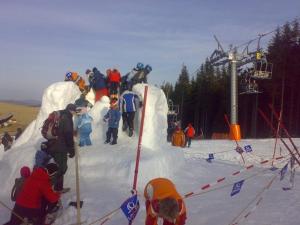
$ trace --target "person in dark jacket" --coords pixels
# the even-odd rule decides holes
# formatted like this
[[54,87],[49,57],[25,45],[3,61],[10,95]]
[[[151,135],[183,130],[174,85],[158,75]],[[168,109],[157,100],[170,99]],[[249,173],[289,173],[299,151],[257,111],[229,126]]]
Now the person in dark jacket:
[[4,151],[6,151],[10,149],[12,145],[13,141],[13,139],[9,133],[8,132],[4,132],[4,134],[1,140],[3,145],[4,145]]
[[95,102],[101,99],[104,95],[108,96],[108,90],[107,90],[105,77],[95,66],[92,71],[88,69],[86,70],[86,74],[87,74],[90,86],[94,91],[95,93]]
[[58,138],[49,140],[49,149],[48,151],[58,166],[58,171],[56,176],[54,180],[55,185],[54,188],[57,191],[64,192],[67,190],[63,188],[64,175],[67,170],[67,165],[68,155],[71,159],[75,156],[73,133],[74,135],[73,121],[72,117],[76,114],[76,106],[73,104],[68,104],[65,110],[60,110],[60,119],[58,131]]
[[108,119],[108,129],[106,133],[106,139],[105,144],[110,143],[111,138],[112,136],[113,140],[111,143],[111,145],[117,144],[118,132],[119,122],[121,115],[121,114],[118,109],[118,101],[113,99],[110,105],[110,108],[106,115],[105,115],[103,120],[106,122]]
[[140,97],[134,92],[130,90],[127,90],[123,92],[123,93],[120,97],[120,101],[122,113],[122,117],[123,123],[122,130],[125,131],[126,131],[129,126],[129,130],[128,135],[130,138],[133,134],[134,127],[133,124],[134,119],[136,110],[138,106],[142,106],[141,97]]
[[[44,224],[44,220],[47,213],[52,211],[57,205],[60,198],[60,193],[54,192],[51,186],[51,177],[56,173],[58,168],[55,163],[50,163],[44,168],[38,168],[32,172],[32,174],[28,177],[23,186],[22,189],[17,198],[10,221],[3,225],[19,225],[23,223],[26,217],[33,225],[40,225]],[[45,199],[47,202],[47,211],[42,210],[42,201]]]

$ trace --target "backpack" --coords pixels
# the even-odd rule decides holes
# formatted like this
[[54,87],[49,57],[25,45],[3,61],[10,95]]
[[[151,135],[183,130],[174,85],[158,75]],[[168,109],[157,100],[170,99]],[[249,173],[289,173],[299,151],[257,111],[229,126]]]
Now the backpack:
[[48,140],[55,139],[57,139],[58,135],[58,131],[60,118],[60,112],[58,111],[53,111],[53,112],[49,114],[48,118],[44,121],[41,131],[43,137]]

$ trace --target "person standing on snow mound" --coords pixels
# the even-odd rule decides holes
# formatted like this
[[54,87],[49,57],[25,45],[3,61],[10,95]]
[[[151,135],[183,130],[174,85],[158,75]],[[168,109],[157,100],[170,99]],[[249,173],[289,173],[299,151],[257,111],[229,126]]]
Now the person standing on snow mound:
[[133,134],[134,126],[134,121],[135,113],[138,107],[142,107],[142,104],[141,97],[139,97],[136,93],[131,90],[133,89],[131,89],[124,91],[124,92],[120,97],[120,102],[122,114],[122,118],[123,122],[122,129],[124,131],[126,131],[129,126],[129,130],[128,135],[130,138]]
[[114,68],[113,70],[109,69],[106,71],[107,77],[107,82],[109,89],[109,94],[111,98],[118,98],[118,90],[120,86],[121,79],[121,75],[119,71],[118,70]]
[[[28,177],[23,186],[20,193],[17,197],[16,201],[10,221],[3,225],[18,225],[23,224],[24,219],[26,218],[34,225],[43,225],[45,217],[47,213],[52,211],[57,208],[57,205],[60,198],[60,193],[54,192],[51,186],[51,177],[54,176],[57,171],[58,167],[55,163],[50,163],[44,168],[38,168],[32,172],[32,174]],[[42,201],[46,201],[46,207],[47,211],[43,211]]]
[[92,71],[88,69],[86,70],[86,74],[87,74],[90,86],[90,88],[92,88],[95,94],[95,102],[101,99],[104,95],[108,96],[108,90],[107,90],[105,77],[95,66]]
[[186,136],[186,142],[189,148],[191,145],[191,139],[194,138],[195,134],[195,130],[190,122],[186,128],[185,128],[184,132]]
[[73,131],[74,133],[73,125],[73,121],[72,117],[76,115],[76,106],[73,104],[68,104],[65,110],[59,110],[60,116],[58,131],[58,135],[57,139],[52,139],[48,141],[48,151],[50,155],[51,155],[58,166],[58,171],[56,176],[54,180],[55,185],[54,188],[57,191],[64,192],[68,190],[63,188],[64,179],[64,175],[67,170],[67,163],[68,157],[73,158],[75,154],[74,146]]
[[[118,132],[119,123],[121,115],[121,114],[118,109],[118,101],[115,99],[111,101],[110,108],[106,115],[105,115],[103,120],[106,122],[108,119],[108,129],[106,133],[106,141],[104,142],[105,144],[109,143],[112,145],[117,144]],[[110,141],[112,136],[113,140],[111,143]]]
[[144,196],[146,200],[145,204],[146,206],[146,216],[145,225],[158,225],[158,220],[160,217],[163,221],[163,225],[184,225],[186,220],[186,208],[183,199],[177,191],[174,184],[168,179],[164,178],[156,178],[149,181],[145,187],[144,192]]

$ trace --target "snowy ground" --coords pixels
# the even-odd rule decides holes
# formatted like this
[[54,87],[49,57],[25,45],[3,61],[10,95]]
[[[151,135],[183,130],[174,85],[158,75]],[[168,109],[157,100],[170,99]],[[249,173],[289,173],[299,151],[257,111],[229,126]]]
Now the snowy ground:
[[[159,89],[149,86],[149,101],[147,105],[142,149],[137,188],[139,194],[143,194],[143,188],[149,179],[156,177],[166,177],[172,179],[183,196],[194,191],[194,195],[186,199],[188,214],[187,225],[228,225],[238,221],[237,224],[252,225],[292,225],[299,224],[300,217],[298,213],[300,206],[300,185],[299,174],[296,169],[295,185],[293,190],[283,191],[282,187],[288,185],[289,172],[283,181],[279,181],[279,170],[273,171],[269,170],[272,162],[261,164],[262,161],[272,159],[275,139],[253,140],[242,140],[239,146],[252,145],[253,153],[243,153],[246,162],[245,166],[239,154],[234,151],[235,142],[227,140],[205,140],[193,141],[191,148],[178,148],[170,146],[165,140],[166,122],[164,115],[166,111],[166,101]],[[129,197],[133,181],[138,135],[140,113],[137,114],[136,126],[137,130],[132,139],[120,131],[118,145],[112,146],[103,144],[106,126],[101,119],[109,103],[105,101],[96,104],[91,111],[94,118],[92,142],[94,146],[79,148],[81,199],[85,202],[81,212],[82,221],[87,225],[116,209]],[[66,104],[75,100],[79,94],[70,83],[58,83],[45,90],[41,111],[36,120],[27,129],[21,138],[10,151],[4,153],[0,146],[0,175],[1,185],[0,196],[1,202],[12,208],[14,204],[9,200],[10,190],[21,166],[26,165],[32,166],[34,154],[41,142],[40,127],[47,114],[53,110],[63,108]],[[76,222],[76,209],[68,206],[68,202],[76,200],[75,185],[75,163],[73,158],[68,161],[69,168],[66,175],[65,186],[72,187],[72,191],[62,196],[64,208],[63,215],[57,218],[56,225],[68,225]],[[128,224],[124,214],[119,210],[104,224],[119,225]],[[145,215],[144,200],[140,195],[141,208],[133,224],[144,224]],[[230,195],[234,183],[241,180],[245,180],[240,193],[231,197]],[[6,208],[0,205],[0,223],[4,223],[9,219],[10,213]],[[287,161],[288,157],[273,162],[275,166],[282,168]],[[278,145],[276,157],[279,157],[281,147],[281,155],[286,156],[287,152],[283,146]],[[205,160],[209,153],[214,153],[215,158],[210,164]],[[143,96],[144,85],[135,87],[135,91]],[[276,179],[268,189],[266,187],[272,178]],[[260,197],[263,197],[256,209],[254,207]],[[300,147],[300,139],[295,139],[296,145]],[[224,181],[216,183],[217,179],[226,177]],[[202,190],[200,189],[210,183],[211,187]],[[250,165],[255,165],[247,170],[243,168]],[[247,218],[243,219],[245,215],[251,212]],[[68,97],[60,98],[68,93]],[[241,172],[233,175],[237,171]]]

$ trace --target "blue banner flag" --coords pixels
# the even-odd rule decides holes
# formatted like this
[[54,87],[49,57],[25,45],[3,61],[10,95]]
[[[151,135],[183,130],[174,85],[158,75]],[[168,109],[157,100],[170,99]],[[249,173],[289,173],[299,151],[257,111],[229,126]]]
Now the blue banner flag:
[[280,180],[283,180],[288,168],[288,163],[281,169],[280,174]]
[[241,180],[241,181],[234,183],[233,188],[231,193],[231,197],[234,195],[238,194],[240,191],[244,182],[244,180]]
[[133,195],[133,196],[127,199],[121,206],[121,208],[124,214],[130,223],[133,221],[137,214],[140,206],[139,203],[137,196],[138,195]]
[[252,152],[252,148],[251,145],[248,145],[244,146],[245,153],[246,152],[249,153],[247,152]]

